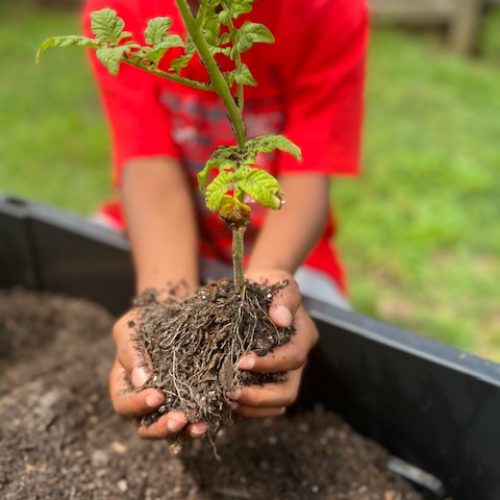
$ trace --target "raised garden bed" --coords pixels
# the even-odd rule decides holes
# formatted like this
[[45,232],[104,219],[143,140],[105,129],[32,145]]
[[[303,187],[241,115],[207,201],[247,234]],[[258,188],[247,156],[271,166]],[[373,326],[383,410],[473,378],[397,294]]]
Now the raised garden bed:
[[[311,359],[297,411],[302,411],[318,403],[339,413],[360,432],[382,444],[394,455],[435,476],[430,478],[404,465],[399,470],[425,485],[434,496],[451,496],[457,499],[500,499],[500,483],[497,474],[500,457],[500,434],[497,429],[500,410],[500,367],[459,351],[445,347],[365,317],[308,299],[307,304],[321,331],[321,342]],[[114,313],[122,311],[127,307],[132,291],[132,276],[127,242],[122,236],[75,217],[18,199],[4,198],[0,200],[0,288],[11,288],[19,285],[32,290],[47,291],[91,299]],[[320,419],[329,418],[320,412],[304,417],[310,426],[329,427]],[[226,273],[224,268],[211,264],[206,267],[205,276],[212,279]],[[36,374],[30,384],[47,383],[47,375]],[[89,404],[100,407],[109,403],[98,397],[93,403],[89,392]],[[247,494],[238,490],[224,493],[229,498]],[[93,462],[109,460],[97,452]],[[92,470],[84,463],[79,469],[82,474]],[[119,488],[133,488],[132,483],[120,482]],[[331,445],[336,445],[338,436],[330,435]],[[22,416],[22,395],[19,393],[19,410]],[[85,375],[82,370],[78,381],[83,383]]]

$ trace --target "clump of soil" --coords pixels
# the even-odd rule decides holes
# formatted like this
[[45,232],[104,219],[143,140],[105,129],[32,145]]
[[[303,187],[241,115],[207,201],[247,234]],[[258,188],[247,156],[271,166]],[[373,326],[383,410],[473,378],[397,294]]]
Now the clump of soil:
[[159,294],[150,289],[135,302],[142,309],[138,324],[131,325],[136,331],[137,346],[146,349],[152,360],[154,373],[149,385],[160,389],[165,394],[165,404],[157,411],[143,418],[142,423],[149,426],[167,411],[176,410],[184,412],[192,422],[204,422],[208,424],[209,438],[215,436],[218,430],[231,422],[231,402],[226,393],[239,385],[250,385],[284,381],[285,375],[280,373],[261,374],[237,369],[237,363],[244,354],[253,351],[262,356],[266,355],[270,350],[287,342],[294,332],[293,327],[282,328],[275,326],[269,318],[268,309],[275,294],[288,285],[286,282],[268,287],[248,281],[241,295],[235,288],[232,281],[226,279],[211,283],[201,288],[193,295],[180,300],[171,295],[165,300],[159,300]]
[[110,331],[113,320],[102,308],[84,301],[27,292],[16,291],[11,293],[0,292],[0,344],[9,346],[8,356],[1,356],[0,427],[0,496],[6,500],[16,500],[25,498],[210,500],[259,498],[301,500],[317,499],[396,500],[412,500],[421,498],[407,483],[386,470],[387,453],[376,444],[362,438],[337,416],[322,409],[290,418],[260,421],[244,420],[220,432],[216,442],[222,461],[215,461],[211,447],[205,442],[198,441],[186,444],[180,455],[171,456],[165,442],[144,441],[136,436],[133,423],[119,418],[113,412],[107,396],[107,376],[114,354]]

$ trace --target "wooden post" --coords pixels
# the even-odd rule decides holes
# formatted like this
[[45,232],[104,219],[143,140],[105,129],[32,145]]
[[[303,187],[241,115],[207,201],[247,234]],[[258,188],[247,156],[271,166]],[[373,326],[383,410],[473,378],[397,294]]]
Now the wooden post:
[[485,0],[457,0],[456,12],[450,28],[450,44],[453,51],[460,55],[467,56],[471,56],[477,54],[482,19],[486,3]]

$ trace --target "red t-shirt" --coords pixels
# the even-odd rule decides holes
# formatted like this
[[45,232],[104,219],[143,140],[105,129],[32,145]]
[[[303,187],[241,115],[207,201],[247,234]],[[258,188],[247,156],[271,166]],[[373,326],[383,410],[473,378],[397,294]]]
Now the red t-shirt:
[[[258,44],[242,56],[257,81],[258,87],[245,87],[245,120],[249,137],[266,133],[283,133],[301,147],[304,158],[300,163],[287,154],[267,154],[257,159],[258,165],[279,176],[289,172],[356,175],[359,167],[363,98],[364,66],[368,31],[367,10],[364,0],[255,0],[253,12],[244,18],[265,24],[275,35],[275,45]],[[217,146],[235,142],[222,104],[214,93],[186,88],[123,64],[117,77],[112,77],[92,55],[93,65],[112,132],[115,184],[119,185],[122,168],[129,159],[148,156],[165,156],[177,158],[184,164],[195,189],[197,173]],[[87,0],[84,11],[85,33],[90,36],[89,16],[92,11],[107,7],[115,9],[137,41],[144,42],[143,33],[148,20],[158,16],[169,16],[173,21],[172,32],[184,35],[185,29],[173,0]],[[205,209],[203,197],[197,193],[197,208],[200,222],[201,252],[207,256],[231,262],[231,234],[219,217]],[[344,279],[341,264],[331,243],[335,225],[331,216],[322,236],[304,263],[332,277],[343,289]],[[250,247],[264,221],[265,209],[253,209],[253,220],[246,239]],[[194,79],[206,80],[206,72],[199,59],[194,58],[182,74]],[[119,201],[104,206],[105,213],[114,219],[119,227],[125,227]],[[182,53],[174,48],[162,62],[168,69],[168,61]],[[226,60],[221,60],[220,65],[231,64]]]

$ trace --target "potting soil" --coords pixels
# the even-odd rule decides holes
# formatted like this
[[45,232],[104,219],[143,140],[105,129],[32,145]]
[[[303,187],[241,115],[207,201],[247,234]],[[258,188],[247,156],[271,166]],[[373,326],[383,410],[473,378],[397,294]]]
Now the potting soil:
[[376,444],[361,437],[337,416],[318,407],[307,414],[262,421],[241,420],[218,434],[216,442],[221,461],[216,460],[208,442],[198,441],[187,443],[179,455],[172,457],[165,442],[146,442],[136,436],[133,422],[122,419],[114,414],[107,395],[107,376],[114,354],[110,331],[113,320],[100,306],[84,301],[25,291],[0,292],[0,498],[8,500],[27,499],[300,499],[412,500],[422,498],[408,484],[385,469],[387,453]]

